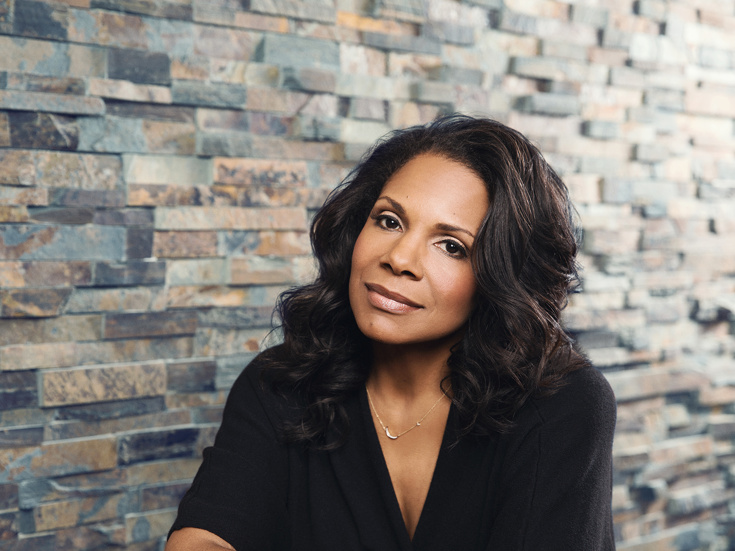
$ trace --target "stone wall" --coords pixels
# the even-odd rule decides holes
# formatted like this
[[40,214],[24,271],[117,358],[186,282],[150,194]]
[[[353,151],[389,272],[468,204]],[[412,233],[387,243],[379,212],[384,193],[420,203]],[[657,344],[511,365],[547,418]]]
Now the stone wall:
[[731,509],[735,504],[735,338],[735,0],[311,0],[0,0],[0,549],[157,549],[199,461],[200,450],[212,440],[230,384],[267,335],[273,301],[281,290],[313,273],[306,228],[311,213],[373,140],[392,128],[422,122],[449,111],[489,114],[522,131],[538,143],[571,188],[584,228],[584,293],[572,297],[565,322],[613,385],[620,402],[613,501],[619,550],[735,550]]

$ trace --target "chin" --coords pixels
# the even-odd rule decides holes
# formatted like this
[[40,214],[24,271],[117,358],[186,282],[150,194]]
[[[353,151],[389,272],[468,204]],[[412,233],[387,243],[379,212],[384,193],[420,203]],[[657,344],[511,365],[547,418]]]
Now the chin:
[[449,349],[462,339],[463,328],[458,329],[447,333],[423,332],[419,333],[415,332],[408,332],[394,324],[388,327],[380,327],[375,324],[363,327],[358,324],[360,330],[366,338],[375,344],[390,346],[420,346],[428,348],[434,348],[436,347]]

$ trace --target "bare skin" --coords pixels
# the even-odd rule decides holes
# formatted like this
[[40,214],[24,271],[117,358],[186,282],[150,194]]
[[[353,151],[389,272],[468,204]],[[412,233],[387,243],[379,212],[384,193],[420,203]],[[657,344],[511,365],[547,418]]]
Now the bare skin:
[[165,547],[165,551],[221,551],[223,550],[234,551],[234,547],[221,538],[210,532],[202,529],[186,527],[173,532]]
[[[367,385],[376,408],[384,424],[390,428],[392,434],[398,434],[414,425],[432,406],[441,395],[440,380],[447,374],[446,361],[448,354],[437,356],[424,350],[417,353],[397,354],[389,353],[390,357],[376,364]],[[373,411],[373,419],[381,447],[409,537],[413,539],[430,486],[441,445],[451,401],[444,397],[418,427],[394,440],[388,438]],[[433,367],[428,366],[433,355]]]

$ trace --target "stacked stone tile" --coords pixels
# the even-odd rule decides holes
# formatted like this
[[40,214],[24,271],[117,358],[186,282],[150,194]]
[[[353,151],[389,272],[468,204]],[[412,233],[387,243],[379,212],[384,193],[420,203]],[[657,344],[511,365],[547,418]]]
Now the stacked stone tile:
[[374,140],[392,128],[428,121],[445,111],[492,115],[531,136],[570,186],[584,231],[584,292],[571,298],[565,324],[610,380],[619,400],[613,505],[620,550],[718,550],[735,548],[735,324],[735,0],[311,0],[0,0],[0,549],[158,549],[205,446],[212,442],[229,385],[269,334],[273,302],[280,291],[312,276],[307,232],[309,216]]

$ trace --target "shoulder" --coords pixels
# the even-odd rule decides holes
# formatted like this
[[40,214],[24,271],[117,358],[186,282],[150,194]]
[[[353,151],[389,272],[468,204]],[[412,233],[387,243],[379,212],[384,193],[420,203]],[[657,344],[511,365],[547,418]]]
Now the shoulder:
[[296,408],[294,400],[274,391],[268,366],[278,354],[278,350],[271,348],[260,353],[246,366],[234,382],[227,399],[222,425],[221,432],[236,425],[243,425],[243,423],[255,423],[264,427],[269,425],[276,432],[286,418],[294,415]]
[[265,350],[259,353],[246,365],[241,373],[236,379],[230,391],[230,398],[245,395],[255,396],[261,401],[278,401],[276,395],[273,391],[273,376],[270,367],[278,360],[280,352],[280,346],[276,346]]
[[518,424],[528,429],[548,427],[554,429],[562,429],[566,432],[577,431],[612,438],[616,420],[616,400],[610,385],[602,373],[592,366],[587,365],[569,373],[562,379],[561,384],[552,394],[530,400],[520,411],[516,420]]

